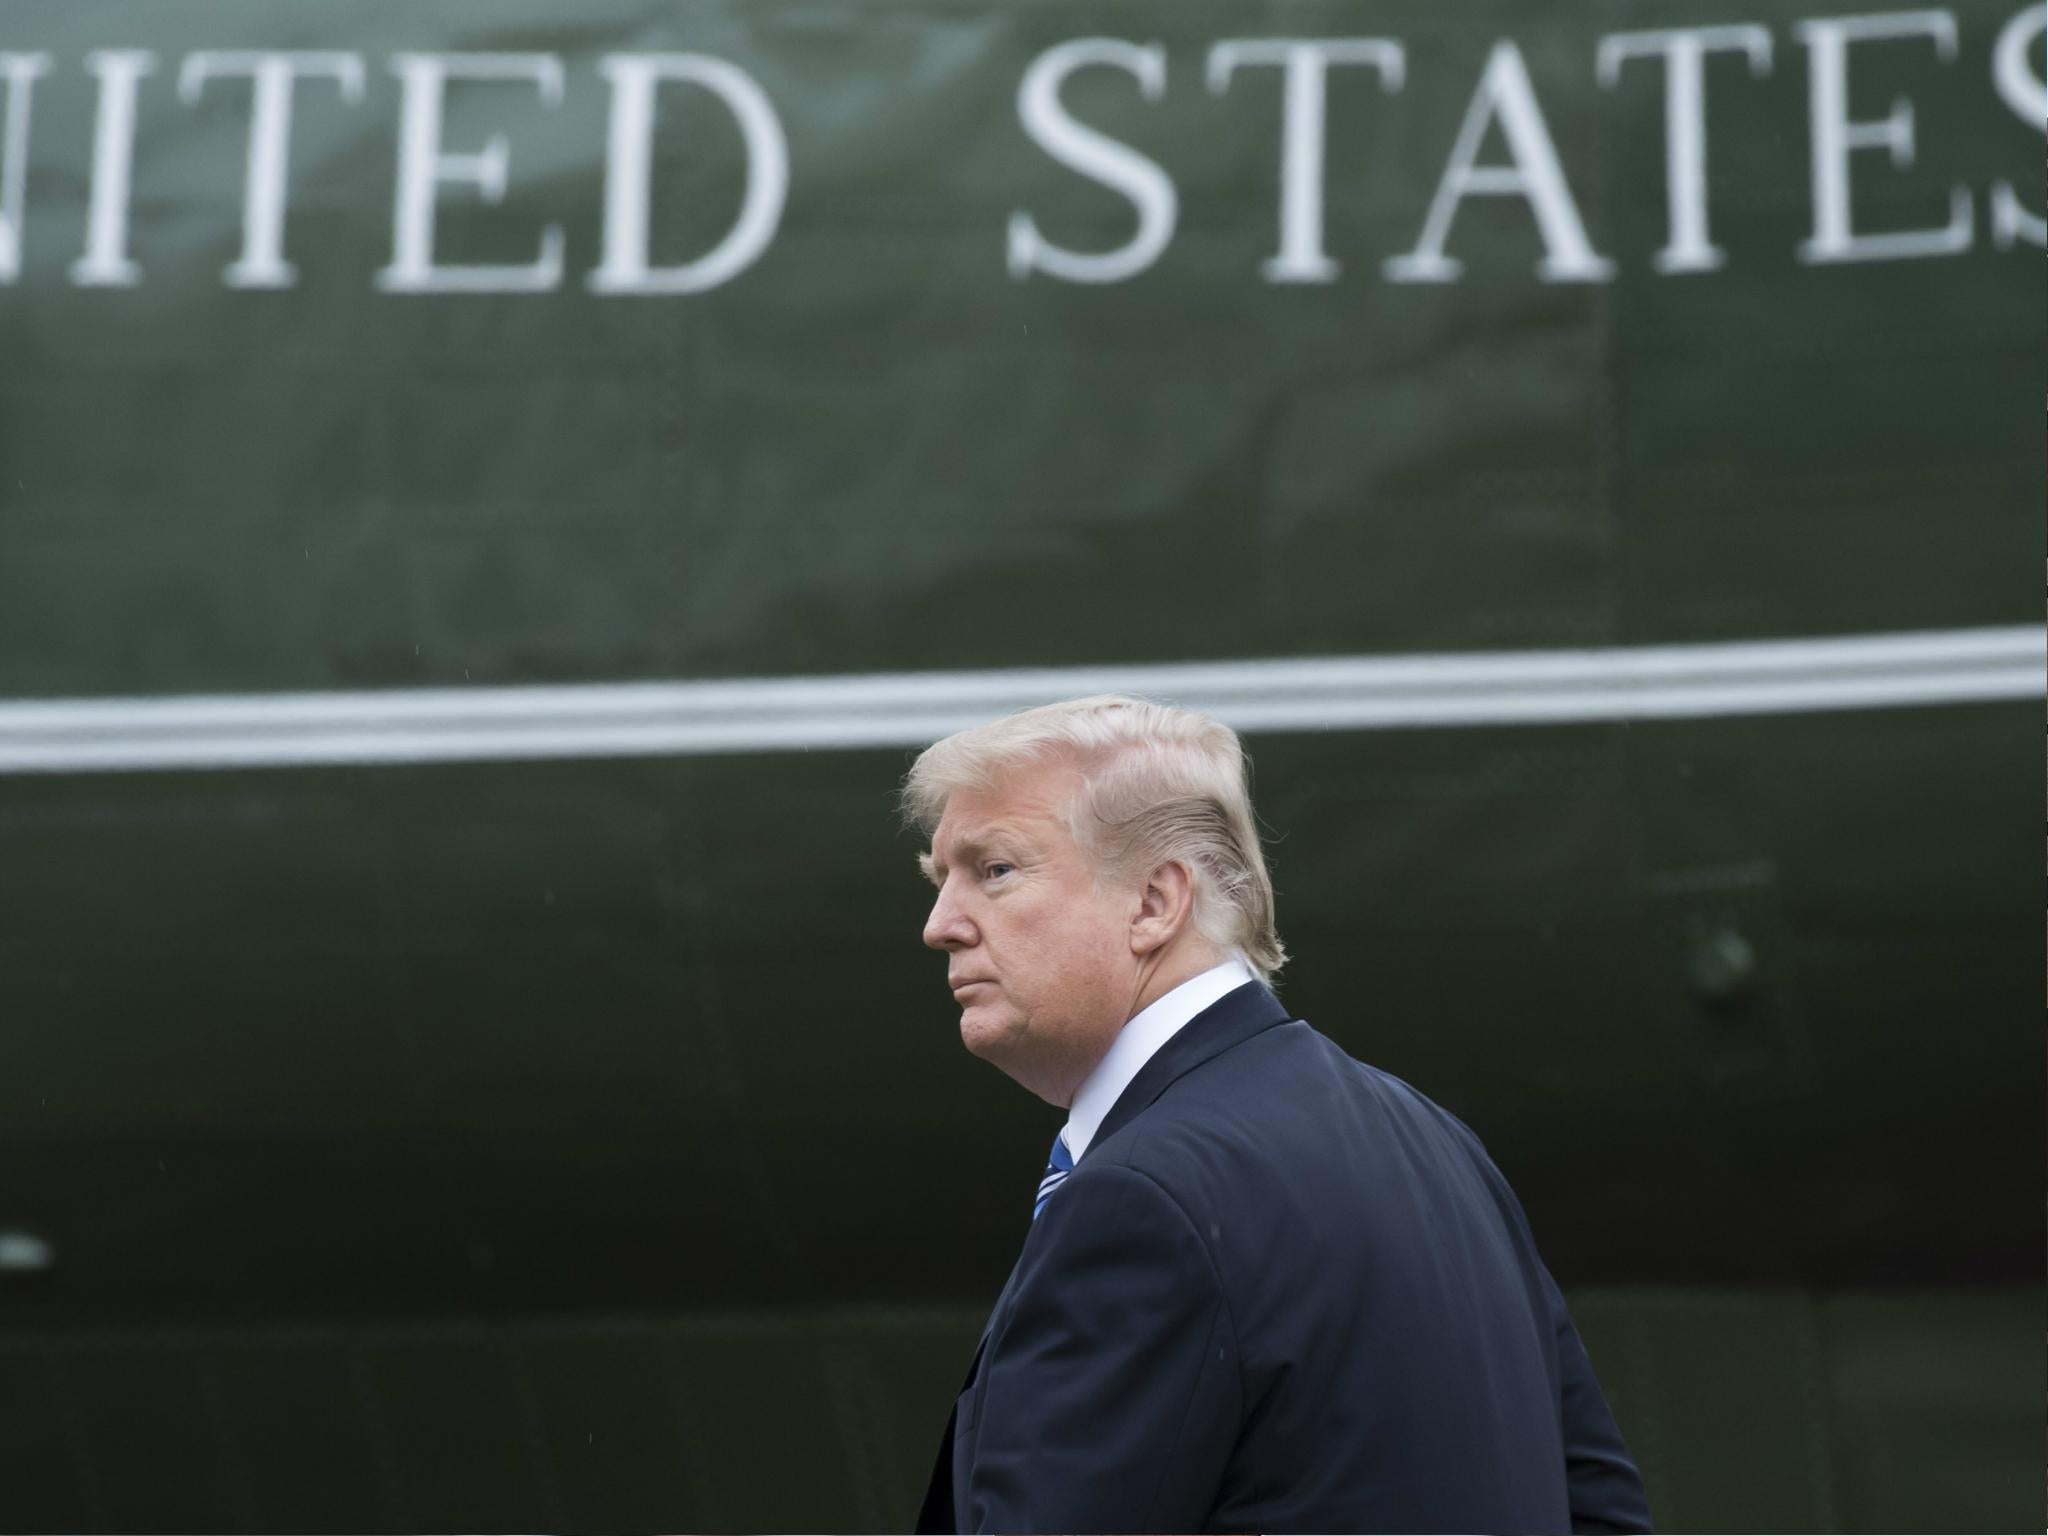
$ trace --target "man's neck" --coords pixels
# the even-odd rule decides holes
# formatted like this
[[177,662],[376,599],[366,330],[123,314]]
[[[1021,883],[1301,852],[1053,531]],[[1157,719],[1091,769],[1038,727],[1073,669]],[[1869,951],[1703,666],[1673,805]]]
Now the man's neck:
[[1174,986],[1127,1021],[1108,1050],[1068,1099],[1069,1120],[1064,1133],[1070,1151],[1077,1159],[1083,1155],[1115,1101],[1151,1057],[1192,1020],[1254,975],[1239,956],[1234,955]]
[[1148,976],[1141,975],[1139,987],[1132,1004],[1126,1011],[1124,1023],[1128,1022],[1175,988],[1221,963],[1227,957],[1205,944],[1178,945],[1162,959],[1157,969]]
[[1179,986],[1223,962],[1227,956],[1217,952],[1204,942],[1176,944],[1150,972],[1142,970],[1135,975],[1131,999],[1115,1029],[1100,1040],[1091,1057],[1075,1071],[1070,1079],[1050,1090],[1032,1087],[1039,1097],[1059,1108],[1071,1108],[1075,1092],[1101,1062],[1125,1026],[1147,1008]]
[[1124,1028],[1146,1009],[1179,986],[1221,963],[1226,957],[1203,943],[1176,945],[1151,972],[1140,971],[1135,978],[1131,999],[1114,1031],[1100,1041],[1099,1048],[1059,1094],[1041,1093],[1041,1097],[1060,1108],[1071,1108],[1075,1091],[1097,1068]]

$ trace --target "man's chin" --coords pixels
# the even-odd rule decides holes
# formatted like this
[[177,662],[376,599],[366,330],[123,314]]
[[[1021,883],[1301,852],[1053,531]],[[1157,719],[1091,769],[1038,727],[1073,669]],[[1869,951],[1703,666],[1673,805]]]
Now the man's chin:
[[1061,1097],[1056,1086],[1056,1075],[1048,1072],[1048,1063],[1028,1045],[1026,1021],[994,1010],[985,1015],[973,1007],[962,1012],[961,1039],[967,1050],[1049,1104],[1065,1109],[1069,1098]]
[[1020,1021],[1006,1016],[1002,1010],[985,1005],[970,1005],[963,1008],[960,1021],[960,1032],[963,1045],[970,1053],[999,1067],[1013,1054],[1015,1044],[1022,1032]]

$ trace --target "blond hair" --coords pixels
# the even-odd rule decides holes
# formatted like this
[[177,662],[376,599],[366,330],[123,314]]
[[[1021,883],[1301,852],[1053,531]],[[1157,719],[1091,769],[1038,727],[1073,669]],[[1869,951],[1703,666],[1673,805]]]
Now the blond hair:
[[1174,860],[1184,863],[1193,876],[1193,920],[1196,930],[1217,949],[1238,952],[1261,978],[1272,979],[1287,959],[1275,928],[1273,886],[1266,868],[1249,797],[1249,762],[1234,731],[1208,715],[1135,697],[1100,695],[1027,709],[948,736],[918,755],[900,792],[904,819],[931,836],[951,795],[960,789],[992,790],[1005,774],[1029,763],[1065,760],[1077,769],[1082,783],[1067,811],[1068,827],[1099,873],[1134,876]]

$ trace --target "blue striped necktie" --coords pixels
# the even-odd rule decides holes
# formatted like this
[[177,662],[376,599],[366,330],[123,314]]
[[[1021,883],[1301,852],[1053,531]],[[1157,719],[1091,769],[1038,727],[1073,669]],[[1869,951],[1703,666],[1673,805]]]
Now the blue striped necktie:
[[1051,1195],[1068,1177],[1074,1166],[1074,1160],[1061,1133],[1054,1141],[1047,1167],[1039,1182],[1033,1216],[1034,1222],[1044,1208]]

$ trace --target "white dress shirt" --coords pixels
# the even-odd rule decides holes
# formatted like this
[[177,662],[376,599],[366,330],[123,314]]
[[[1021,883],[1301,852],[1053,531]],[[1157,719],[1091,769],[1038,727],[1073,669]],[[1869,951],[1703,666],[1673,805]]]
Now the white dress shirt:
[[1256,978],[1244,959],[1235,956],[1168,991],[1126,1023],[1102,1059],[1082,1082],[1071,1103],[1069,1120],[1061,1135],[1078,1164],[1112,1107],[1147,1061],[1193,1018],[1232,991]]

